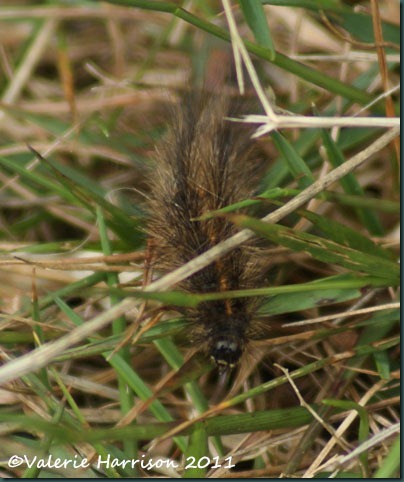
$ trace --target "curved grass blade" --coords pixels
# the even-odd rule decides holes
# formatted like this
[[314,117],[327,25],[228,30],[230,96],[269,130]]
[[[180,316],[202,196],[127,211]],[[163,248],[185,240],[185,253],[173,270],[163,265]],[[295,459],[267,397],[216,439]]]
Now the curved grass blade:
[[298,210],[297,213],[301,216],[307,219],[315,226],[320,229],[327,238],[341,244],[371,255],[380,257],[384,259],[392,260],[393,258],[392,253],[379,246],[370,239],[359,232],[327,217],[321,216],[313,212],[305,210]]
[[294,251],[304,251],[322,262],[336,264],[352,271],[363,273],[385,279],[387,286],[398,286],[399,282],[399,266],[395,263],[384,258],[368,254],[339,244],[334,241],[310,234],[293,230],[280,225],[269,224],[253,218],[241,215],[235,215],[230,218],[240,227],[247,228],[277,244],[287,247]]

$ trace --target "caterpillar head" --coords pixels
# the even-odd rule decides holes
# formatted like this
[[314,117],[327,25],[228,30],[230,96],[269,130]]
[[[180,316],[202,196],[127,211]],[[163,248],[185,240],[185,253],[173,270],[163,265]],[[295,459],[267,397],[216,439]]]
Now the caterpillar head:
[[215,363],[218,367],[220,371],[224,371],[228,369],[234,368],[240,360],[241,356],[243,352],[243,346],[240,340],[233,336],[219,336],[214,342],[210,350],[210,357]]

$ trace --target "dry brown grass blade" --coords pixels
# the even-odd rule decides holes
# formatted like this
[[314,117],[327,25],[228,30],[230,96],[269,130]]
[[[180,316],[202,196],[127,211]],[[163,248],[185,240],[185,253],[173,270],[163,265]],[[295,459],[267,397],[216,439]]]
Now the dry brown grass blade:
[[[384,92],[387,94],[391,87],[389,82],[386,55],[383,45],[384,45],[381,20],[379,8],[377,0],[371,0],[372,21],[376,43],[376,49],[383,86]],[[395,116],[395,111],[391,95],[386,95],[385,102],[386,100],[386,115],[391,118]],[[400,150],[399,139],[395,138],[393,142],[396,154],[396,157],[398,164],[400,159]],[[396,163],[392,160],[392,168],[396,173]]]

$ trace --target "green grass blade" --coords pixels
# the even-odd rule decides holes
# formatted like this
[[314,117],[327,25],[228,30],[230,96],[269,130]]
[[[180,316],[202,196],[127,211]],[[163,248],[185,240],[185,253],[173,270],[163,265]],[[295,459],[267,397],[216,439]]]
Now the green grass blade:
[[275,57],[275,50],[269,27],[266,20],[264,9],[260,0],[238,0],[246,20],[253,33],[258,44],[268,49],[272,61]]
[[374,473],[373,478],[382,478],[386,479],[395,478],[400,478],[399,473],[401,461],[400,436],[398,436],[391,447],[389,452],[386,456],[382,461],[377,471]]
[[276,146],[281,153],[281,157],[288,167],[291,173],[298,183],[299,189],[304,189],[314,182],[314,177],[307,165],[290,143],[280,134],[277,132],[272,132],[272,137]]
[[[374,235],[383,235],[383,229],[377,214],[372,210],[360,208],[356,208],[356,212],[359,218],[367,228],[370,233]],[[333,167],[337,167],[345,162],[345,159],[341,151],[333,140],[328,131],[322,129],[322,137],[324,145],[328,154],[328,157]],[[346,193],[351,195],[364,196],[364,192],[358,181],[353,173],[348,173],[345,177],[341,178],[340,183]]]
[[389,260],[393,259],[392,253],[379,246],[370,239],[356,230],[352,229],[347,226],[333,220],[317,214],[313,212],[305,210],[299,210],[297,213],[311,222],[316,227],[321,230],[324,235],[335,242],[374,256]]
[[294,251],[305,251],[315,258],[326,263],[336,264],[350,270],[357,272],[365,273],[369,275],[385,278],[386,282],[386,286],[397,286],[399,282],[399,268],[397,264],[385,259],[343,246],[333,241],[306,233],[298,231],[278,225],[273,225],[245,216],[232,216],[235,223],[241,227],[250,229],[256,233],[277,244],[288,247]]
[[[292,295],[289,293],[276,295],[261,305],[258,311],[262,316],[295,312],[332,304],[340,303],[349,300],[361,297],[361,290],[358,288],[338,288],[324,289],[324,283],[328,283],[326,279],[308,283],[313,285],[313,291],[300,293],[296,292]],[[348,287],[353,277],[345,275],[339,276],[328,278],[330,280],[338,280],[345,281]],[[316,291],[314,285],[319,285],[320,289]]]
[[210,464],[210,461],[208,447],[208,439],[204,425],[201,423],[196,423],[193,428],[192,434],[189,438],[189,442],[185,456],[185,459],[189,468],[185,468],[183,478],[204,478],[207,472],[207,468]]

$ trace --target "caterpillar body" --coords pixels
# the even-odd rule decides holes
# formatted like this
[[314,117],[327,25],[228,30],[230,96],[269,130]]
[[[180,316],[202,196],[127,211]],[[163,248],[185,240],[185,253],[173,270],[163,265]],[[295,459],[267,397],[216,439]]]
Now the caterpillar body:
[[[156,263],[158,270],[164,273],[175,269],[237,232],[237,228],[227,218],[217,217],[205,220],[194,220],[209,211],[215,210],[250,197],[253,193],[262,164],[254,154],[254,148],[250,139],[251,130],[225,118],[240,115],[241,104],[223,96],[194,95],[185,100],[172,118],[172,125],[165,140],[156,151],[156,168],[151,179],[150,220],[148,231],[156,247]],[[222,369],[234,367],[239,361],[251,337],[252,331],[251,323],[256,303],[252,298],[238,298],[203,302],[195,309],[182,311],[190,324],[189,337],[192,343],[212,359]],[[191,293],[205,293],[244,289],[257,286],[263,276],[250,246],[241,246],[179,283],[179,288]]]

